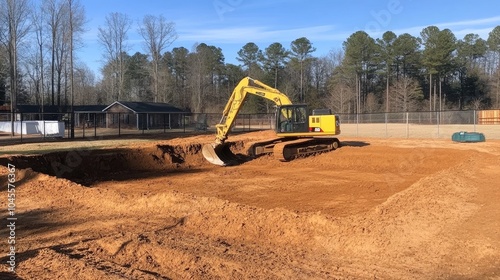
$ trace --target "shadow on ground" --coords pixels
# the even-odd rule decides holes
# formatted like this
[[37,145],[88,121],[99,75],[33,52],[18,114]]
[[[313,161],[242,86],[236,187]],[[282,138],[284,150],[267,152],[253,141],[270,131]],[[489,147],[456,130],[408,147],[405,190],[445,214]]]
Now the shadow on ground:
[[363,141],[342,141],[341,144],[341,146],[346,147],[364,147],[369,145],[371,144]]

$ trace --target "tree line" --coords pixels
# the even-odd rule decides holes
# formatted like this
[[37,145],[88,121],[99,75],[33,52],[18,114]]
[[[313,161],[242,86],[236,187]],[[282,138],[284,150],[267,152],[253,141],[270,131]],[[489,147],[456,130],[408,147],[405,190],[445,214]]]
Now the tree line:
[[[387,31],[379,38],[373,38],[365,31],[358,31],[346,38],[341,49],[333,49],[327,55],[313,56],[316,50],[309,38],[301,37],[286,44],[275,42],[262,49],[253,42],[245,43],[237,53],[238,65],[226,62],[221,47],[200,43],[188,49],[184,47],[169,48],[178,37],[174,24],[161,15],[147,15],[135,24],[127,14],[111,13],[106,16],[103,26],[98,27],[98,40],[102,50],[103,64],[99,78],[74,54],[82,45],[87,23],[84,6],[77,0],[45,0],[31,2],[27,0],[0,0],[0,105],[9,103],[13,109],[18,104],[54,105],[59,107],[74,105],[108,104],[114,101],[136,101],[165,102],[195,112],[220,113],[236,84],[246,75],[260,80],[287,94],[293,102],[309,104],[313,108],[330,108],[339,113],[358,113],[409,111],[427,111],[500,108],[500,26],[495,27],[485,39],[471,33],[458,40],[451,30],[430,26],[423,29],[418,36]],[[270,112],[272,103],[250,96],[244,109],[248,112]],[[134,27],[142,37],[143,52],[130,53],[131,47],[128,35]]]

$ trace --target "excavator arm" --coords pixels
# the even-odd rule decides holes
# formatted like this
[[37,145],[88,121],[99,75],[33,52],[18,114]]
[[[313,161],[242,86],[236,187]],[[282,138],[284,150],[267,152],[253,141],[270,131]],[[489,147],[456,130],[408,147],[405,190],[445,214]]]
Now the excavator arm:
[[257,80],[247,77],[240,81],[233,91],[224,109],[222,118],[216,126],[216,136],[215,145],[220,145],[224,143],[231,128],[248,94],[253,94],[272,101],[279,106],[293,104],[287,96],[276,89],[269,86]]
[[229,165],[235,160],[235,156],[230,150],[230,146],[224,144],[230,130],[234,124],[236,118],[248,94],[253,94],[272,101],[279,106],[292,104],[289,98],[278,90],[250,77],[246,77],[240,81],[233,91],[223,111],[222,117],[220,121],[216,126],[216,138],[214,143],[203,145],[202,152],[205,159],[213,164],[222,166]]

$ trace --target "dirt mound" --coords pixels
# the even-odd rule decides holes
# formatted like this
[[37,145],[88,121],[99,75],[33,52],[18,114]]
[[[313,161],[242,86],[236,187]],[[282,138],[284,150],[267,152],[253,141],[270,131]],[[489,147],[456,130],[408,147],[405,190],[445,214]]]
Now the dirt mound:
[[[79,150],[49,153],[36,156],[13,156],[2,160],[13,164],[19,169],[31,169],[41,173],[68,179],[83,185],[89,186],[98,181],[125,180],[139,178],[150,173],[158,174],[179,172],[208,165],[201,154],[202,144],[198,143],[180,145],[158,144],[152,147],[107,149],[95,150]],[[229,142],[235,150],[242,149],[242,142]]]
[[[270,157],[262,157],[237,166],[222,168],[205,163],[200,153],[202,138],[188,138],[128,148],[76,152],[81,158],[65,153],[48,154],[30,162],[28,157],[13,157],[8,159],[16,163],[16,196],[19,240],[16,246],[18,262],[16,270],[21,279],[249,279],[355,279],[392,278],[402,279],[459,278],[495,278],[500,276],[500,239],[498,233],[500,222],[498,175],[500,143],[466,147],[449,145],[445,142],[419,143],[365,139],[345,140],[345,145],[336,151],[289,162],[279,162]],[[45,166],[55,161],[75,169],[59,177]],[[240,150],[245,142],[260,137],[256,133],[237,136],[235,148]],[[6,184],[8,171],[0,166],[0,183]],[[3,257],[1,264],[2,270],[8,270]],[[0,230],[1,237],[8,234],[5,228]]]

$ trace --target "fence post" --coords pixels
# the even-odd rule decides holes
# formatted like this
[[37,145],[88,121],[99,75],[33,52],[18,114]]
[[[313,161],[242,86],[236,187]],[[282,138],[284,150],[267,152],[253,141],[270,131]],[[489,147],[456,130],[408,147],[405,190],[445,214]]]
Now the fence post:
[[75,116],[73,107],[71,108],[70,119],[70,138],[73,139],[75,138],[74,134],[75,118],[74,120]]
[[20,140],[22,143],[23,139],[23,113],[20,113]]
[[357,111],[356,116],[356,136],[359,137],[359,114]]
[[45,141],[46,133],[45,122],[45,118],[44,114],[42,114],[43,118],[43,138]]
[[476,110],[474,110],[473,113],[473,117],[474,123],[473,121],[474,127],[474,132],[476,132]]
[[409,114],[410,113],[406,112],[406,138],[409,138]]
[[122,135],[121,134],[121,126],[120,113],[118,113],[118,136]]
[[386,138],[388,138],[388,115],[386,114],[388,114],[386,111],[385,116],[385,130]]
[[142,114],[142,121],[141,125],[142,129],[142,134],[144,134],[144,129],[148,124],[148,115],[146,115],[145,114],[146,118],[144,118],[144,114]]
[[437,113],[437,126],[438,138],[440,138],[440,121],[441,123],[440,115],[441,114]]
[[97,124],[97,113],[94,113],[94,138],[97,138],[96,132]]

